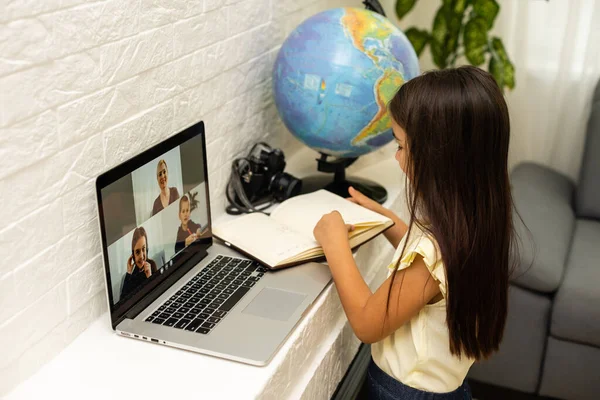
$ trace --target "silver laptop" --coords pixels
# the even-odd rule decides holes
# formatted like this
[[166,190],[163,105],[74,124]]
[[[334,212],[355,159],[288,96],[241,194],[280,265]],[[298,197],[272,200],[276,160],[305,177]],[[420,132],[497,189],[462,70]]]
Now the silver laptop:
[[266,365],[331,278],[328,268],[320,264],[312,263],[277,271],[271,271],[212,240],[204,123],[200,122],[99,176],[96,181],[96,189],[108,301],[112,327],[118,334],[131,338],[193,351],[256,365]]

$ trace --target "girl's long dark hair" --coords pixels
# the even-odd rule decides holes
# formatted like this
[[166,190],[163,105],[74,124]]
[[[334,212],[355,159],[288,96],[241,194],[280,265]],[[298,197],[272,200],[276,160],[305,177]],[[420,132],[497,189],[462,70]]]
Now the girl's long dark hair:
[[410,218],[408,233],[409,237],[415,224],[437,242],[445,268],[447,289],[446,298],[447,306],[446,319],[450,336],[450,352],[459,357],[463,355],[476,359],[486,358],[499,348],[506,322],[508,282],[515,239],[512,216],[512,201],[507,164],[510,128],[508,109],[500,89],[490,74],[474,67],[459,68],[428,72],[405,83],[389,104],[389,110],[394,121],[406,131],[407,161],[407,195]]

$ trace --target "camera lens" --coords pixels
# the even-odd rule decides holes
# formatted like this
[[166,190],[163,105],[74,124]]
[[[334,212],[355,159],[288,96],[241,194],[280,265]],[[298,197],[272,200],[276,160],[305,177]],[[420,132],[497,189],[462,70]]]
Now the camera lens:
[[281,172],[274,175],[270,185],[269,189],[273,196],[275,200],[281,202],[300,193],[302,186],[302,182],[300,179],[296,178],[289,174]]

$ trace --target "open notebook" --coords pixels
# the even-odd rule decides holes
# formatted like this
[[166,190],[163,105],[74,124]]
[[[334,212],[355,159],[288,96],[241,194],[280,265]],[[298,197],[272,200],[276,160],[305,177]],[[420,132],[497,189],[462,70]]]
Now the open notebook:
[[313,229],[323,215],[334,210],[339,211],[345,222],[354,225],[355,229],[349,233],[349,242],[353,249],[381,233],[393,225],[393,220],[371,211],[325,190],[320,190],[315,192],[294,197],[283,202],[268,216],[261,213],[248,214],[213,228],[213,234],[231,247],[273,269],[292,266],[324,257],[322,249],[313,237]]

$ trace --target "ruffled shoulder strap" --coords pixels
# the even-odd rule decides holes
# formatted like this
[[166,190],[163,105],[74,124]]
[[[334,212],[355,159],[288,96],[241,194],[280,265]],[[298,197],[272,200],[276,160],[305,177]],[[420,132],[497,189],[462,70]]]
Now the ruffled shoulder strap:
[[[413,227],[413,231],[405,250],[399,265],[398,270],[404,269],[410,266],[417,255],[421,255],[425,264],[432,276],[438,283],[441,293],[445,298],[447,290],[445,272],[443,263],[441,259],[441,253],[434,239],[416,227]],[[392,262],[388,267],[393,272],[405,242],[408,239],[406,235],[399,244]]]

